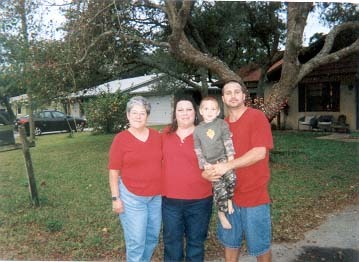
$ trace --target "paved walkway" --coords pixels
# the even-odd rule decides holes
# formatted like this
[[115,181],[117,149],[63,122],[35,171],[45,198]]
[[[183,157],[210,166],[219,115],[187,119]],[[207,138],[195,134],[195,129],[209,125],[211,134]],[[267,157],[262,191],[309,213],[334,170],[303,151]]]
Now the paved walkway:
[[[359,202],[354,205],[348,206],[339,213],[329,215],[325,221],[317,228],[306,233],[304,239],[295,243],[289,243],[273,244],[272,249],[272,262],[315,262],[324,261],[337,262],[335,261],[355,262],[359,262]],[[256,261],[255,257],[244,255],[239,258],[239,262],[254,262]],[[220,259],[215,262],[220,262],[224,259]]]
[[354,137],[349,134],[345,133],[333,133],[331,134],[318,137],[318,139],[322,139],[337,140],[347,142],[359,142],[359,137]]

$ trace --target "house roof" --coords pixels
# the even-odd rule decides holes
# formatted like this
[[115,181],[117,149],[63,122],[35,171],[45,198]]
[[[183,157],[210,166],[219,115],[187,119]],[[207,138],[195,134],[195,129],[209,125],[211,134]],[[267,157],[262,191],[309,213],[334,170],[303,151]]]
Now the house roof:
[[152,74],[148,75],[131,78],[116,80],[109,82],[90,88],[74,93],[70,93],[69,97],[83,97],[96,96],[103,92],[115,93],[119,91],[123,92],[136,93],[142,92],[140,93],[150,92],[155,83],[163,77],[163,75]]
[[276,62],[268,69],[268,73],[269,73],[278,69],[280,69],[283,63],[283,59],[280,59],[280,60]]
[[[337,77],[341,75],[352,75],[349,77],[353,78],[353,77],[357,71],[358,63],[359,52],[355,53],[342,58],[338,61],[329,63],[322,65],[306,76],[302,81],[307,81],[309,78],[314,79],[313,76],[317,76],[322,75],[331,76],[327,80],[335,76]],[[305,63],[317,55],[324,46],[327,35],[324,35],[318,39],[307,47],[303,48],[298,55],[298,59],[301,64]],[[333,44],[332,51],[331,49],[330,53],[335,52],[343,48],[348,46],[354,42],[357,38],[357,34],[350,30],[346,30],[338,34]],[[282,67],[283,63],[283,59],[281,59],[275,63],[268,69],[267,76],[270,81],[277,81],[280,77]],[[317,77],[315,81],[318,81],[319,78]]]
[[[159,80],[163,75],[152,74],[148,75],[131,78],[116,80],[109,82],[93,87],[73,93],[69,94],[68,98],[83,97],[87,97],[96,96],[104,92],[114,93],[118,91],[124,92],[135,93],[143,93],[150,92],[155,82]],[[16,102],[27,101],[27,94],[22,94],[22,95],[10,98],[10,102]]]
[[261,71],[258,65],[255,65],[251,64],[246,66],[241,67],[237,73],[242,78],[243,82],[258,82],[261,76]]

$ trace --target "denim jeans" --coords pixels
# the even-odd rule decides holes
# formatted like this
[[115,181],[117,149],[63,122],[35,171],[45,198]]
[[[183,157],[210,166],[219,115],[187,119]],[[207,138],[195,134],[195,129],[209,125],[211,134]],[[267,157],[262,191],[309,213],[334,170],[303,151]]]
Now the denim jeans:
[[128,191],[124,184],[120,181],[119,185],[120,191],[120,197],[124,204],[124,212],[119,215],[123,230],[126,246],[126,262],[143,262],[150,261],[154,251],[158,243],[161,224],[161,204],[162,200],[160,195],[148,197],[138,196]]
[[[204,261],[204,243],[207,237],[209,224],[212,212],[212,196],[207,198],[198,200],[188,200],[174,199],[163,197],[162,202],[163,237],[164,245],[164,261],[172,262],[183,261]],[[187,245],[184,252],[184,242]]]

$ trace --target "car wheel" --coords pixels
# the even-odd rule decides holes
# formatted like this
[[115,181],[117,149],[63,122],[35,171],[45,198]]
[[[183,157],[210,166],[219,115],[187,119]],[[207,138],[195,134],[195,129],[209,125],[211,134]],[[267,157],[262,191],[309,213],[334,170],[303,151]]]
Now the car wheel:
[[42,130],[38,127],[35,127],[34,134],[35,132],[35,136],[40,136],[42,134]]
[[82,123],[77,123],[76,126],[76,132],[82,132],[84,129],[84,124]]

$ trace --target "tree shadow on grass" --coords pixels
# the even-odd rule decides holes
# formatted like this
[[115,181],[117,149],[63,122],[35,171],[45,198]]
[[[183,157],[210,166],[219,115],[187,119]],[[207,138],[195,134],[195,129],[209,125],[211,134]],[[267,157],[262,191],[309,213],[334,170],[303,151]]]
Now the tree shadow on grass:
[[305,246],[307,247],[303,247],[304,251],[295,261],[296,262],[317,262],[321,261],[332,262],[358,262],[359,260],[359,250],[351,249],[345,249],[330,247],[321,247]]

